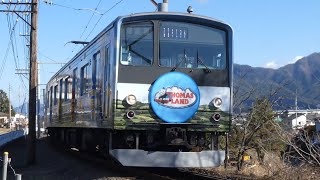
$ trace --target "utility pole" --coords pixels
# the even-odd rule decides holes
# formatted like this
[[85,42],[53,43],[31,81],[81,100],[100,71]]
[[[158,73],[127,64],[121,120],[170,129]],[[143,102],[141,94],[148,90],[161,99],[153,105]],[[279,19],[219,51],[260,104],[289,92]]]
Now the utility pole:
[[29,132],[28,136],[27,153],[27,163],[28,165],[35,164],[35,162],[36,156],[35,158],[36,150],[36,125],[35,127],[36,121],[36,105],[37,99],[36,101],[37,89],[38,80],[37,59],[37,45],[38,13],[38,0],[32,0],[31,9],[32,14],[31,15],[30,41],[30,67],[29,82],[30,80],[29,87]]
[[[0,2],[0,5],[5,5],[7,10],[0,9],[0,12],[10,13],[14,13],[16,15],[32,28],[30,28],[30,58],[29,87],[29,126],[29,133],[27,139],[27,155],[26,164],[30,165],[35,163],[36,137],[35,125],[36,117],[36,97],[38,77],[37,72],[37,41],[38,7],[38,0],[34,0],[30,3],[29,1],[25,2],[20,2],[20,0],[13,2],[11,0],[8,2],[3,2],[5,1]],[[18,13],[31,13],[31,23],[30,23]],[[27,10],[16,10],[22,8],[17,8],[17,6],[31,6],[31,11]]]

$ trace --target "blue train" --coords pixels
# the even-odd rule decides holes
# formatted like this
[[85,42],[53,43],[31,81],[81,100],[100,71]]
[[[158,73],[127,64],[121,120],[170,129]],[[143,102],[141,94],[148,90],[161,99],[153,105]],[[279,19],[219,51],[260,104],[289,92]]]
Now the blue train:
[[46,124],[50,137],[70,147],[88,151],[98,151],[112,157],[125,166],[154,167],[216,167],[222,164],[226,156],[226,149],[221,149],[218,145],[218,139],[227,138],[227,134],[230,130],[232,110],[232,30],[230,26],[220,21],[210,18],[187,13],[155,12],[135,14],[117,18],[100,33],[50,79],[46,87],[46,100],[45,104]]

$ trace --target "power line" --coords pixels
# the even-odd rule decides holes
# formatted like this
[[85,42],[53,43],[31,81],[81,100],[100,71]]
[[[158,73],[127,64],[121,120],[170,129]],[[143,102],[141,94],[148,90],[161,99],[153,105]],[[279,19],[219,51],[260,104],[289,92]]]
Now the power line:
[[[52,61],[57,63],[57,61],[49,57],[39,50],[39,47],[37,50],[38,54]],[[26,38],[25,39],[29,44],[30,42],[30,40]]]
[[[16,35],[16,31],[18,22],[18,18],[14,21],[15,18],[14,17],[13,13],[11,13],[11,18],[9,14],[7,14],[7,20],[9,35],[9,41],[7,50],[1,69],[1,77],[8,57],[8,53],[10,49],[10,44],[12,48],[12,52],[16,68],[20,66],[18,46]],[[17,11],[21,11],[21,6],[18,6],[19,8],[20,9],[16,10],[17,5],[19,5],[16,3],[1,3],[3,4],[7,4],[7,8],[8,10],[11,6],[9,5],[13,4],[15,5],[13,9],[13,11]],[[24,86],[25,87],[26,87],[23,80],[21,76],[19,76],[20,80]],[[19,18],[23,19],[20,15],[15,12],[14,12]],[[19,28],[21,29],[21,24],[19,24]],[[27,8],[27,6],[26,6],[24,10],[28,9]],[[24,22],[26,22],[25,19]],[[21,44],[20,42],[19,44]]]
[[89,11],[97,14],[102,15],[100,12],[96,11],[96,9],[84,8],[76,8],[68,6],[55,3],[51,2],[49,2],[46,0],[43,1],[45,4],[57,6],[69,9],[80,11]]
[[[8,13],[7,16],[7,20],[9,36],[9,40],[8,45],[4,58],[2,65],[0,69],[0,80],[4,71],[5,65],[8,58],[10,48],[12,51],[12,53],[14,61],[15,67],[17,68],[20,66],[18,46],[16,34],[16,31],[18,23],[18,19],[14,20],[15,19],[13,14],[11,14],[11,17]],[[21,75],[22,74],[18,75],[20,81],[23,86],[24,89],[27,90],[27,88]],[[17,4],[15,4],[14,8],[14,12],[17,8]],[[7,6],[8,10],[11,7],[9,3]],[[21,11],[21,6],[18,7],[20,8],[16,11]],[[21,24],[19,23],[19,29],[21,29]],[[16,12],[16,16],[17,15],[21,18],[23,18],[18,15]],[[27,8],[28,7],[25,7],[25,11]]]
[[9,23],[10,19],[9,15],[7,13],[7,18],[9,33],[9,41],[7,49],[5,55],[2,66],[1,65],[0,74],[0,79],[1,79],[3,71],[4,71],[4,69],[8,56],[10,48],[10,45],[12,44],[12,40],[13,32],[15,32],[11,29],[14,28],[15,28],[15,27],[17,23],[17,21],[13,26],[13,27],[11,27],[11,24]]
[[[117,2],[102,14],[101,15],[97,22],[96,22],[94,26],[90,32],[87,36],[84,41],[87,41],[88,37],[89,37],[96,27],[97,25],[100,21],[104,15],[105,15],[119,4],[124,0],[120,0]],[[73,50],[71,52],[73,53],[76,48],[76,46],[74,46]],[[67,58],[67,61],[70,57],[70,56]],[[100,2],[99,3],[100,5]]]
[[86,41],[96,27],[97,25],[100,21],[102,17],[114,8],[124,0],[120,0],[116,3],[110,8],[102,14],[100,18],[99,18],[97,22],[94,26],[90,33],[89,34],[86,38],[85,41]]
[[[95,13],[92,13],[92,15],[89,20],[86,26],[85,27],[85,28],[80,37],[80,39],[81,39],[86,30],[92,19]],[[97,9],[100,4],[102,0],[100,0],[97,5],[95,9],[96,11]]]
[[[89,20],[83,31],[80,36],[80,40],[81,39],[88,27],[88,26],[90,23],[94,15],[94,13],[92,13],[92,15]],[[95,9],[96,10],[100,4],[101,2],[101,0],[100,0],[97,5]],[[74,45],[74,47],[71,52],[75,52],[73,51],[76,49],[76,45]],[[69,59],[69,58],[70,57],[66,58]]]

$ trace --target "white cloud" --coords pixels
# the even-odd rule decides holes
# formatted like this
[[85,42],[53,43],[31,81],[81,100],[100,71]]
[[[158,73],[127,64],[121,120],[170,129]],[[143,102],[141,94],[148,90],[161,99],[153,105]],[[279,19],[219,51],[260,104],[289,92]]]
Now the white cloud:
[[293,64],[297,61],[303,58],[305,56],[296,56],[293,60],[289,61],[289,64]]
[[270,61],[272,62],[269,62],[263,67],[268,68],[276,69],[280,67],[281,66],[274,61]]

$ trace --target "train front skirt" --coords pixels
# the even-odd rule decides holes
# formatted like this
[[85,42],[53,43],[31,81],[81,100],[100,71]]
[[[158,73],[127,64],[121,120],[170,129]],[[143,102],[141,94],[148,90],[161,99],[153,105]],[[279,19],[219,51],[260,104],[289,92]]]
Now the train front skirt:
[[217,167],[224,163],[225,157],[225,151],[219,150],[212,151],[212,150],[208,151],[194,152],[174,152],[152,151],[147,151],[136,149],[114,149],[110,151],[110,154],[118,160],[121,164],[125,166],[142,167],[170,167],[174,168],[183,167]]

